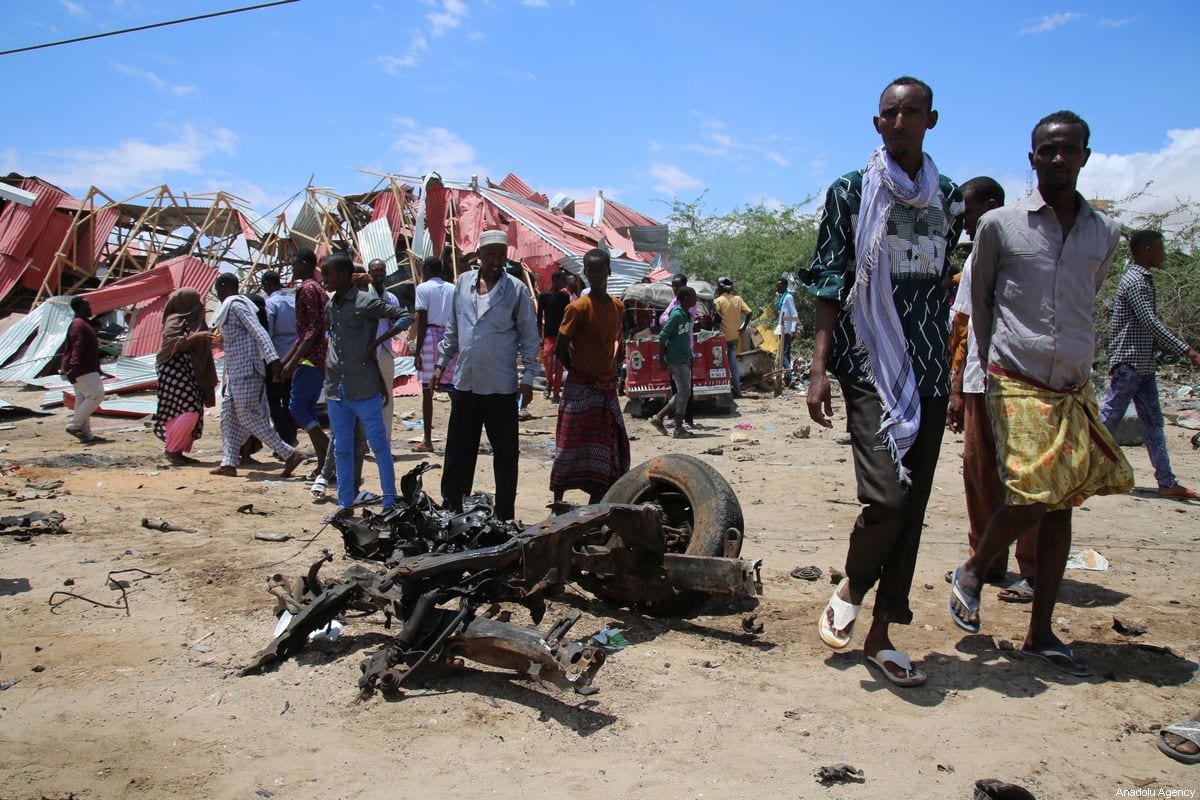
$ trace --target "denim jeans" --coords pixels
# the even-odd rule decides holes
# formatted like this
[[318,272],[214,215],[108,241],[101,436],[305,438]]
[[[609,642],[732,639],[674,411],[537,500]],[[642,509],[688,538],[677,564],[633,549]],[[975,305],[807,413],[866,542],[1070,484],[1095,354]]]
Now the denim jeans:
[[361,422],[378,467],[384,509],[392,508],[397,496],[394,464],[382,413],[383,397],[379,394],[364,400],[347,400],[339,386],[336,399],[327,395],[327,409],[333,434],[334,454],[337,472],[343,479],[338,481],[338,504],[340,508],[346,508],[353,504],[356,494],[355,482],[344,478],[355,474],[354,459],[355,419]]
[[1144,429],[1144,441],[1159,487],[1171,487],[1177,483],[1170,464],[1164,433],[1164,421],[1160,406],[1156,377],[1154,373],[1143,375],[1127,364],[1118,364],[1111,372],[1109,389],[1101,409],[1101,420],[1110,432],[1116,429],[1124,417],[1131,399]]
[[727,356],[731,380],[731,386],[733,395],[740,395],[740,377],[739,368],[737,360],[738,346],[738,341],[727,341]]

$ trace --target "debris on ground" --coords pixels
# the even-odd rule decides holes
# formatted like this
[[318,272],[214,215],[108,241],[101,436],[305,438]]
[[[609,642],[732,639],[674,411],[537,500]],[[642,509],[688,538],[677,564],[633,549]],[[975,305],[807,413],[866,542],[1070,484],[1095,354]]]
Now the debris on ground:
[[240,514],[264,516],[269,516],[270,512],[255,510],[253,503],[248,503],[237,507],[236,512]]
[[833,765],[820,767],[815,773],[817,782],[825,786],[843,783],[865,783],[865,776],[862,770],[845,763],[840,763]]
[[38,511],[32,511],[24,514],[11,516],[0,516],[0,535],[14,535],[26,540],[30,536],[46,534],[61,534],[69,532],[62,526],[66,515],[57,511],[44,512]]
[[1080,569],[1092,571],[1107,571],[1109,567],[1109,563],[1107,559],[1094,549],[1086,549],[1081,551],[1071,554],[1066,565],[1066,569]]
[[535,626],[541,623],[546,611],[545,595],[570,581],[608,601],[654,613],[693,606],[713,594],[751,597],[761,592],[760,563],[732,557],[694,556],[667,552],[669,542],[679,536],[678,524],[657,504],[632,505],[601,503],[581,507],[530,526],[498,518],[488,494],[465,497],[461,514],[440,508],[423,492],[421,475],[437,466],[425,461],[403,476],[396,505],[384,512],[332,519],[349,557],[382,563],[382,569],[354,563],[340,578],[322,580],[318,571],[333,558],[327,550],[304,575],[290,579],[278,574],[269,577],[268,588],[282,614],[272,643],[254,657],[241,674],[254,674],[304,648],[312,633],[344,621],[348,612],[384,612],[388,627],[395,618],[402,630],[361,664],[360,700],[376,692],[399,693],[431,667],[459,667],[470,661],[515,670],[530,678],[587,695],[610,647],[629,644],[620,631],[605,627],[597,637],[570,640],[566,635],[583,613],[574,608],[544,630],[508,623],[499,604],[506,601],[526,606]]
[[794,578],[809,581],[814,581],[819,579],[823,573],[821,569],[813,564],[809,566],[798,566],[791,570],[790,576]]
[[62,494],[70,494],[65,491],[59,491],[64,484],[62,480],[48,480],[36,482],[26,480],[26,486],[17,489],[7,488],[0,488],[1,499],[6,499],[18,502],[40,499],[52,499]]
[[791,434],[792,438],[803,439],[808,439],[811,435],[811,426],[807,426],[807,425],[795,430]]
[[280,543],[289,541],[293,538],[291,534],[280,532],[264,532],[256,532],[254,536],[255,540]]
[[724,455],[724,448],[719,446],[715,447],[711,447],[702,451],[701,450],[701,454],[708,455]]
[[752,614],[742,619],[741,624],[743,633],[754,636],[761,635],[764,631],[764,624],[757,620],[757,614]]
[[1114,615],[1112,626],[1113,630],[1123,636],[1134,637],[1139,636],[1147,632],[1148,628],[1143,625],[1139,625],[1122,620]]
[[1036,800],[1033,794],[1023,787],[1018,785],[1001,781],[997,779],[982,779],[975,782],[975,789],[974,800]]
[[[134,583],[160,576],[171,570],[169,568],[158,573],[150,572],[137,568],[128,568],[109,572],[106,577],[106,587],[121,593],[121,597],[117,604],[104,603],[76,593],[59,590],[52,593],[48,602],[52,613],[56,612],[59,607],[71,599],[78,599],[98,607],[123,610],[126,616],[131,616],[128,599],[128,591]],[[114,576],[122,575],[136,573],[137,577],[117,580]],[[56,602],[58,596],[62,597]]]
[[141,521],[141,526],[146,529],[167,532],[180,532],[195,533],[196,529],[177,526],[167,520],[160,518],[143,517]]

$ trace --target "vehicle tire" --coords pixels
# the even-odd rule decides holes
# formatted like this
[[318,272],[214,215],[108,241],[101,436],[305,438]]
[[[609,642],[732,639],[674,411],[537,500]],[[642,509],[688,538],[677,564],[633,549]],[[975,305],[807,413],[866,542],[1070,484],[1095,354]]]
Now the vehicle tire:
[[658,456],[632,468],[609,489],[601,502],[634,504],[658,501],[674,524],[688,523],[692,531],[685,548],[673,548],[675,552],[714,557],[724,556],[727,534],[732,527],[739,534],[734,556],[739,555],[744,524],[743,511],[731,486],[713,467],[693,456],[682,454],[668,454]]

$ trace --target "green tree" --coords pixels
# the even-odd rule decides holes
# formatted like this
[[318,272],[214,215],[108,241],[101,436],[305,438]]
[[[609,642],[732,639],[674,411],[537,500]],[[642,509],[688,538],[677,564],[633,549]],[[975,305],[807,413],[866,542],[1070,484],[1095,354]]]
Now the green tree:
[[[705,210],[703,194],[691,202],[674,200],[669,218],[672,254],[681,270],[690,276],[714,283],[721,276],[731,277],[737,285],[739,292],[756,313],[769,306],[772,316],[775,284],[782,275],[794,275],[799,270],[808,268],[814,251],[817,233],[816,215],[800,210],[811,202],[811,196],[798,204],[774,209],[759,205],[737,208],[723,215],[710,214]],[[805,291],[797,291],[795,295],[804,331],[811,332],[812,301]]]

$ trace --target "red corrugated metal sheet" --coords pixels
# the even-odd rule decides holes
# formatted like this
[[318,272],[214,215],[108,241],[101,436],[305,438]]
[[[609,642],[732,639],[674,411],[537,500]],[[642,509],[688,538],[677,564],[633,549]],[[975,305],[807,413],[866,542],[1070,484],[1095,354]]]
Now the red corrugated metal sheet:
[[379,194],[372,211],[371,222],[383,217],[387,219],[392,232],[393,244],[398,243],[402,230],[403,221],[401,209],[396,201],[394,193],[388,189]]
[[[605,196],[603,220],[614,227],[641,226],[657,226],[661,223],[610,199]],[[596,200],[576,200],[576,217],[590,219],[594,216]]]
[[24,275],[33,250],[59,205],[67,195],[56,187],[36,179],[24,178],[19,188],[35,193],[37,197],[33,205],[28,207],[12,202],[8,203],[0,213],[0,256],[9,256],[0,261],[0,299],[4,298]]
[[431,182],[426,186],[425,209],[425,223],[432,247],[432,253],[440,257],[443,251],[446,239],[446,213],[450,191],[441,183]]
[[115,206],[107,206],[97,210],[86,218],[77,230],[77,238],[75,246],[74,260],[89,271],[95,266],[117,220],[119,215],[119,209]]
[[[55,260],[55,257],[67,236],[68,231],[73,220],[73,214],[56,210],[48,219],[41,234],[34,243],[30,253],[32,263],[22,276],[21,284],[27,288],[36,291],[40,288]],[[57,294],[58,286],[58,274],[50,276],[51,294]]]
[[181,256],[161,264],[157,269],[165,270],[170,274],[171,284],[169,291],[138,305],[136,318],[128,340],[121,351],[124,356],[136,357],[157,352],[161,345],[162,325],[162,313],[170,292],[183,287],[195,288],[203,296],[207,295],[218,273],[198,259],[190,256]]
[[522,180],[514,174],[510,172],[499,184],[492,184],[492,185],[527,199],[542,206],[547,206],[549,201],[547,196],[534,190]]

